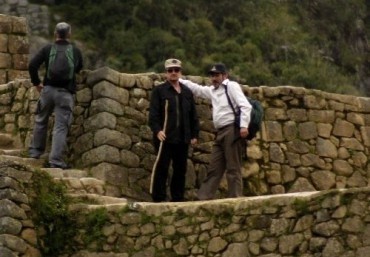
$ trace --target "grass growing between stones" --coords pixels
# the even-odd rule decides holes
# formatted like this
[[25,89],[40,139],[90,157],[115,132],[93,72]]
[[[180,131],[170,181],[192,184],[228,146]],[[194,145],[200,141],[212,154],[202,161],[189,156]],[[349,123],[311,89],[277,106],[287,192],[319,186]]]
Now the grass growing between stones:
[[309,203],[305,200],[299,199],[295,199],[294,203],[293,204],[294,207],[297,212],[297,213],[304,214],[308,213],[309,211]]
[[64,184],[55,182],[47,173],[39,170],[35,170],[32,179],[31,185],[33,193],[33,197],[31,201],[32,218],[37,230],[39,248],[43,257],[51,257],[57,256],[63,253],[71,252],[73,249],[73,239],[77,232],[75,219],[72,214],[68,211],[68,207],[71,202],[71,198],[66,195],[66,188]]
[[347,206],[351,204],[352,201],[356,198],[355,194],[349,193],[345,193],[341,196],[340,200],[340,204],[343,205],[347,205]]
[[108,218],[107,209],[101,208],[91,211],[87,215],[83,223],[77,221],[77,215],[69,210],[69,206],[76,201],[67,195],[66,187],[63,183],[54,181],[50,175],[45,172],[38,170],[34,171],[31,185],[32,195],[31,205],[32,219],[35,225],[38,236],[38,247],[43,257],[54,257],[59,255],[72,253],[76,250],[75,239],[79,231],[85,231],[82,237],[84,243],[88,245],[95,243],[97,248],[101,248],[103,243],[103,226],[107,224]]
[[103,208],[99,208],[99,209],[94,210],[89,213],[86,218],[86,224],[85,222],[86,231],[85,236],[84,234],[83,239],[86,245],[88,245],[94,242],[95,242],[98,249],[101,249],[102,247],[104,235],[103,234],[103,229],[104,225],[106,225],[108,221],[108,215],[107,210]]

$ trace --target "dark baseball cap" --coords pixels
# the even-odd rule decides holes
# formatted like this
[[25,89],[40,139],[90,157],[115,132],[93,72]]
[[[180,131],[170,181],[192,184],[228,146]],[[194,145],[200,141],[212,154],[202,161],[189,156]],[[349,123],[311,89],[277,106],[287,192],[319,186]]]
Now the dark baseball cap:
[[225,65],[222,63],[216,63],[216,65],[215,63],[209,71],[208,74],[220,73],[224,74],[227,73],[227,69]]

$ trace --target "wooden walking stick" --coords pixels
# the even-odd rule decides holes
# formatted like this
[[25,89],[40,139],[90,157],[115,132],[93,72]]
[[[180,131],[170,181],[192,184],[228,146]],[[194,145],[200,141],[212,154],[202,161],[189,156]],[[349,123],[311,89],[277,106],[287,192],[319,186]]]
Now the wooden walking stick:
[[[163,145],[163,141],[161,141],[160,144],[157,156],[155,162],[153,166],[151,178],[150,189],[150,194],[152,194],[153,188],[153,182],[157,165],[161,155]],[[168,100],[165,100],[165,117],[163,127],[163,131],[165,134],[166,130],[168,114]]]

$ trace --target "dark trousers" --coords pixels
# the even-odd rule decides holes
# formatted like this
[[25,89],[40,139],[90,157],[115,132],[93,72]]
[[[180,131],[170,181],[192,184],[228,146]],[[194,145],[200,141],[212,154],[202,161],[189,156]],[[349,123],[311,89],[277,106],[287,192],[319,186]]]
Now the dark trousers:
[[156,167],[154,172],[155,172],[153,183],[152,198],[154,202],[160,202],[166,200],[166,190],[169,166],[171,161],[172,161],[173,174],[171,180],[170,185],[171,201],[175,202],[184,201],[185,181],[185,177],[187,169],[187,161],[188,149],[189,145],[184,143],[173,144],[169,143],[163,143],[162,150]]
[[208,170],[207,176],[203,182],[198,192],[198,199],[203,200],[214,199],[216,192],[226,171],[226,176],[228,187],[227,197],[230,198],[238,197],[242,196],[243,188],[241,170],[241,157],[243,148],[243,142],[239,135],[239,129],[232,125],[231,125],[218,130],[212,150],[211,158]]

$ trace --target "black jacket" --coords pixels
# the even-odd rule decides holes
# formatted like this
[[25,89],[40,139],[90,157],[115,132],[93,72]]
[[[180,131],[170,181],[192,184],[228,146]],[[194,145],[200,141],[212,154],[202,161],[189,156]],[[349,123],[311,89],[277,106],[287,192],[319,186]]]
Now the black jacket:
[[[32,85],[39,85],[41,81],[39,77],[38,71],[40,67],[44,62],[45,66],[45,75],[43,81],[44,86],[67,87],[67,89],[74,93],[76,89],[75,78],[75,74],[72,81],[50,81],[47,77],[48,65],[49,61],[49,56],[52,44],[48,44],[41,49],[31,60],[29,64],[29,72],[31,79]],[[75,66],[74,64],[75,69],[75,73],[78,73],[82,69],[83,65],[83,61],[81,51],[73,45],[73,51]],[[59,40],[54,43],[57,44],[71,44],[66,40]]]
[[[199,121],[197,115],[193,94],[187,87],[181,84],[181,94],[178,94],[171,84],[168,81],[155,87],[152,92],[149,113],[149,125],[153,133],[154,140],[158,140],[156,136],[159,131],[163,130],[163,128],[165,117],[165,103],[168,99],[168,114],[166,130],[166,138],[165,142],[171,143],[182,142],[189,143],[191,139],[198,138],[199,130]],[[179,138],[179,131],[182,131]],[[178,119],[182,116],[182,120]]]

